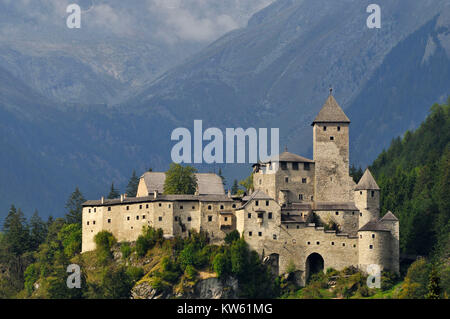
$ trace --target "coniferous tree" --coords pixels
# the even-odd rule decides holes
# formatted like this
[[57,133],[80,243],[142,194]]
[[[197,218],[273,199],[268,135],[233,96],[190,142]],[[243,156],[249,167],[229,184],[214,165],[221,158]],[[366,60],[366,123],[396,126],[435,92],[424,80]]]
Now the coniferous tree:
[[26,220],[23,213],[20,208],[16,209],[14,205],[12,205],[10,211],[5,219],[3,227],[4,235],[4,239],[9,251],[15,255],[15,256],[19,256],[26,252],[30,247],[30,238],[28,225],[26,224]]
[[440,285],[439,287],[440,282],[437,270],[433,267],[430,273],[428,285],[428,292],[426,296],[424,296],[428,299],[439,299],[440,297]]
[[232,195],[236,195],[238,193],[239,189],[238,181],[236,178],[233,183],[233,185],[231,189],[231,191]]
[[115,187],[113,182],[111,185],[110,191],[107,197],[107,199],[114,199],[120,197],[120,193],[119,192]]
[[67,223],[71,224],[76,223],[81,224],[82,222],[82,203],[85,202],[85,199],[80,191],[78,187],[76,187],[75,191],[72,193],[67,201],[65,206],[68,211],[66,215],[66,219]]
[[41,244],[45,241],[47,234],[47,227],[46,223],[42,220],[38,214],[37,210],[36,210],[30,219],[29,226],[30,224],[30,229],[31,249],[36,250],[39,246]]
[[136,174],[135,170],[134,169],[133,172],[126,189],[126,193],[128,197],[136,197],[139,183],[139,179]]

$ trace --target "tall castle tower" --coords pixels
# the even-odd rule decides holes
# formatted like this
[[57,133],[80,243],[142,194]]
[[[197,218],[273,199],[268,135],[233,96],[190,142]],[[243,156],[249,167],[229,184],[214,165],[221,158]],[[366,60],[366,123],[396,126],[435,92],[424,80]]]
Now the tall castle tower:
[[359,226],[361,227],[367,224],[369,221],[378,220],[380,216],[380,189],[368,168],[366,170],[355,189],[355,193],[354,197],[356,205],[360,211]]
[[336,101],[330,91],[330,95],[319,113],[312,124],[313,128],[313,147],[315,167],[315,193],[314,197],[315,201],[330,202],[348,202],[352,200],[352,196],[350,188],[349,165],[349,127],[350,121]]

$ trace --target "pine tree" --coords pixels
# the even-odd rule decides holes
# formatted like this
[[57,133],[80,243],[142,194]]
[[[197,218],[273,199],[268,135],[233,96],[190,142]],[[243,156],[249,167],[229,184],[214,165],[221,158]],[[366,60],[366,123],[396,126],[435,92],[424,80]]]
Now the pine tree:
[[135,170],[134,169],[133,172],[126,189],[126,193],[128,197],[136,197],[139,183],[139,179],[136,174]]
[[42,220],[38,214],[37,210],[36,210],[30,219],[30,236],[31,246],[33,250],[36,250],[39,246],[41,244],[45,241],[47,234],[47,227],[46,223]]
[[66,215],[66,220],[68,224],[76,223],[81,224],[82,222],[82,203],[86,201],[85,200],[83,196],[78,187],[76,187],[75,191],[72,193],[67,201],[65,206],[68,211]]
[[232,195],[236,195],[238,193],[239,189],[238,181],[236,178],[233,183],[233,185],[231,189],[231,191]]
[[110,191],[107,197],[107,199],[114,199],[119,197],[120,195],[119,191],[114,187],[114,183],[112,183],[111,186]]
[[19,256],[30,249],[30,238],[28,225],[26,224],[26,220],[23,213],[20,209],[16,209],[13,204],[4,222],[3,229],[5,236],[4,238],[10,252],[16,256]]

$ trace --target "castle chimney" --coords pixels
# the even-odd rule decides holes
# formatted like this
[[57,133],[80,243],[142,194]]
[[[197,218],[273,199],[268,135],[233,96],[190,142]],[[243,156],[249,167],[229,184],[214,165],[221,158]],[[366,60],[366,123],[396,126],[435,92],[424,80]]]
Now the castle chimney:
[[127,194],[125,192],[124,197],[125,200],[127,198]]
[[158,195],[158,190],[155,190],[154,193],[154,199],[157,199]]
[[101,200],[101,204],[104,204],[104,197],[102,195]]
[[120,200],[122,203],[124,199],[124,195],[122,193],[120,196]]
[[229,199],[230,198],[232,197],[231,192],[232,191],[228,190],[228,195],[227,193]]

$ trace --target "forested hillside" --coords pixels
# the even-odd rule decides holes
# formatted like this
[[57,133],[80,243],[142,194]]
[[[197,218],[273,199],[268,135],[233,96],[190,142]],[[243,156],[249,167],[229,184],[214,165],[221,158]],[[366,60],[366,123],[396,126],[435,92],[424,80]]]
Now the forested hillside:
[[399,137],[393,140],[389,149],[381,153],[370,168],[374,175],[381,189],[381,205],[383,214],[390,210],[400,219],[400,246],[403,253],[428,256],[434,253],[448,253],[450,249],[450,190],[450,121],[449,116],[450,98],[445,106],[436,104],[431,107],[429,116],[415,132],[407,131],[402,138]]

